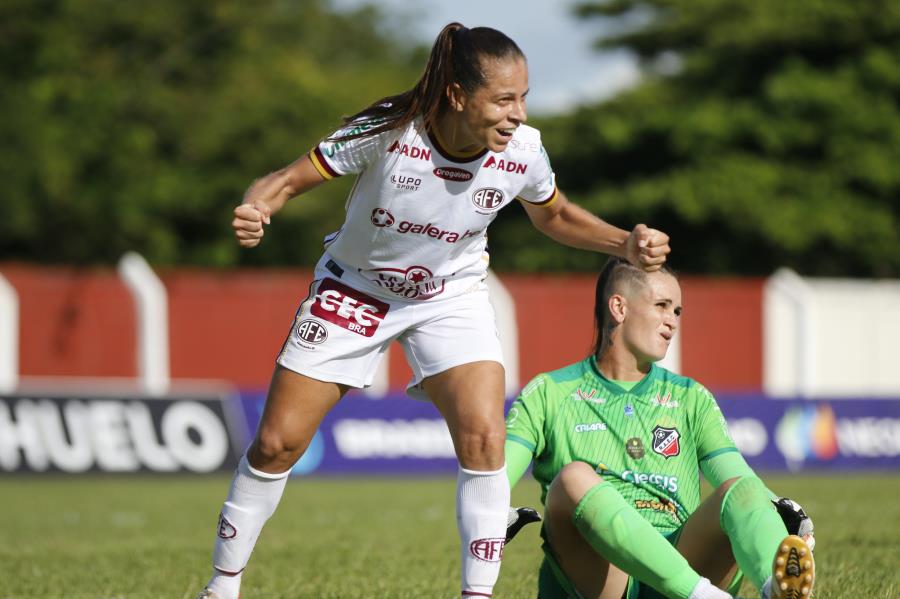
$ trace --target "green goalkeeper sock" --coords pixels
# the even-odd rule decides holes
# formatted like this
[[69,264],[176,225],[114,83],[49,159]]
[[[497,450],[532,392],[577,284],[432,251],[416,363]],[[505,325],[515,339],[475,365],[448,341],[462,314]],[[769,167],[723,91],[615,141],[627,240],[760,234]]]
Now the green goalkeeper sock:
[[614,565],[669,597],[688,598],[701,577],[690,566],[683,556],[646,520],[632,507],[624,499],[609,482],[604,481],[591,488],[580,501],[573,516],[574,524],[593,549]]
[[779,544],[788,533],[782,520],[770,499],[770,493],[760,479],[755,476],[743,476],[727,490],[722,502],[720,523],[723,530],[729,538],[734,556],[739,566],[756,588],[760,589],[771,574],[772,563]]

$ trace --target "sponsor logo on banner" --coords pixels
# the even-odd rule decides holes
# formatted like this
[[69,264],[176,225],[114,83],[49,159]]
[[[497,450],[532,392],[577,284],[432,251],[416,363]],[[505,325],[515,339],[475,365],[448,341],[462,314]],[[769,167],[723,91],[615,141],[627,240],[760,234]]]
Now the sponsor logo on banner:
[[426,419],[422,418],[410,420],[398,419],[391,420],[346,418],[338,421],[332,429],[335,445],[340,455],[347,459],[353,460],[379,458],[456,458],[452,440],[446,424],[442,419]]
[[637,437],[631,437],[626,442],[626,452],[632,459],[641,459],[645,455],[645,451],[641,439]]
[[726,428],[741,454],[748,457],[754,457],[763,453],[768,445],[769,436],[763,423],[755,418],[750,417],[744,418],[728,419]]
[[236,529],[224,516],[220,511],[218,526],[218,537],[224,539],[231,539],[236,537],[237,533]]
[[405,143],[401,144],[399,141],[395,141],[387,150],[387,153],[395,153],[412,158],[426,161],[431,159],[431,150],[426,148],[419,147],[415,145],[411,146]]
[[505,538],[485,538],[483,539],[478,539],[470,543],[469,550],[472,556],[482,561],[491,562],[500,562],[502,558],[505,542]]
[[494,169],[510,173],[525,174],[528,165],[515,162],[510,160],[498,159],[492,155],[487,158],[482,167],[486,169]]
[[312,315],[360,335],[369,337],[373,335],[389,310],[389,305],[364,293],[360,292],[334,280],[326,278],[319,286],[314,302],[310,310]]
[[486,213],[478,212],[484,215],[499,208],[502,204],[504,200],[504,194],[500,189],[491,187],[481,188],[475,191],[472,196],[472,201],[474,205],[489,212]]
[[433,170],[433,174],[439,178],[451,181],[456,181],[463,182],[471,180],[473,177],[473,173],[464,169],[455,167],[438,167]]
[[296,328],[297,337],[304,342],[316,345],[323,343],[328,337],[327,331],[324,325],[312,319],[308,319],[300,321]]
[[900,455],[900,418],[869,416],[837,418],[830,404],[800,406],[788,409],[776,426],[774,442],[790,467],[798,467],[807,461],[829,462],[841,458],[894,458]]
[[653,430],[653,438],[652,447],[654,452],[667,458],[678,456],[680,452],[680,443],[679,445],[680,434],[676,428],[668,428],[657,425]]
[[4,397],[0,399],[0,472],[55,472],[72,473],[95,472],[120,473],[145,472],[186,472],[201,473],[233,468],[236,462],[236,448],[240,443],[232,436],[237,432],[228,428],[224,402],[220,400],[117,398]]

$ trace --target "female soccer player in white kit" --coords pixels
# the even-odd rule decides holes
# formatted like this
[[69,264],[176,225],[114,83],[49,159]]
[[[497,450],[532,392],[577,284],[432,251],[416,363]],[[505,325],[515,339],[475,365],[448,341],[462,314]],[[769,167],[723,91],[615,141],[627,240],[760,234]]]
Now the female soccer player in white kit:
[[200,597],[234,599],[239,595],[240,577],[264,524],[277,507],[292,465],[301,457],[325,415],[349,388],[370,385],[379,361],[394,339],[400,342],[414,374],[413,388],[426,394],[446,420],[458,458],[457,517],[462,556],[461,595],[490,597],[499,573],[510,495],[504,461],[504,373],[500,346],[484,280],[487,268],[486,229],[500,209],[515,199],[521,202],[534,225],[553,239],[570,246],[617,255],[646,270],[658,270],[669,251],[667,235],[642,225],[627,233],[569,202],[558,190],[538,131],[526,125],[527,65],[521,50],[506,35],[489,28],[468,29],[454,22],[439,32],[423,75],[412,90],[376,102],[347,120],[346,126],[290,165],[255,181],[234,213],[233,228],[242,247],[258,246],[270,219],[287,201],[334,177],[350,174],[358,176],[346,206],[347,216],[343,228],[328,237],[307,297],[300,305],[292,330],[280,353],[257,434],[237,469],[221,513],[213,556],[213,575]]

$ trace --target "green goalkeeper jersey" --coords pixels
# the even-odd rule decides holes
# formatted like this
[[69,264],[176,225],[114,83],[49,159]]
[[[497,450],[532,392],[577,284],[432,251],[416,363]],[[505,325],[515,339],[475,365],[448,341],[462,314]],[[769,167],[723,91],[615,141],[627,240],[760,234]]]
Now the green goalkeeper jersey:
[[697,382],[654,365],[646,376],[628,391],[604,377],[592,357],[573,365],[535,377],[523,390],[510,409],[506,421],[507,441],[524,445],[534,456],[533,474],[542,487],[542,502],[545,501],[548,485],[564,465],[573,461],[582,461],[594,466],[602,477],[613,484],[622,496],[661,532],[668,533],[680,526],[700,503],[700,462],[726,452],[737,452],[717,403],[709,391]]

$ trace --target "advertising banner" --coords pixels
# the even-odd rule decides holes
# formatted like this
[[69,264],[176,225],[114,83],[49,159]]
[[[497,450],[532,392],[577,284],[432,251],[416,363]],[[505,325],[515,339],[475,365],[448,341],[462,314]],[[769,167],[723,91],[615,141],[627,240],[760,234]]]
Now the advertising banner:
[[[808,401],[772,399],[761,395],[722,395],[719,401],[734,440],[752,467],[763,471],[808,469],[849,470],[900,469],[900,400],[856,400]],[[326,417],[305,455],[294,468],[294,474],[328,473],[333,474],[451,474],[456,472],[456,460],[447,426],[431,403],[412,400],[399,393],[375,400],[352,394],[344,398]],[[262,411],[264,394],[244,394],[249,429],[254,430]]]
[[223,397],[183,397],[149,398],[137,396],[68,396],[32,394],[0,397],[0,473],[205,473],[233,469],[246,444],[246,421],[236,400]]
[[727,396],[722,394],[718,399],[734,440],[752,468],[763,470],[797,470],[801,469],[856,470],[900,469],[900,400],[880,399],[852,399],[807,401],[772,399],[762,395]]

